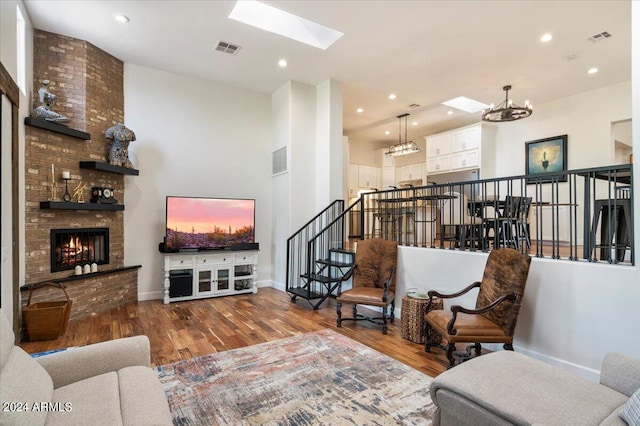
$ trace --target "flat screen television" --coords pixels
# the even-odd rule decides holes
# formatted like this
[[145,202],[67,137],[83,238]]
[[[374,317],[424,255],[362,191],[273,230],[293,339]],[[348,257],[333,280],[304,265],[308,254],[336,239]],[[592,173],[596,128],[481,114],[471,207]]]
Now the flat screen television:
[[227,249],[239,244],[255,242],[255,199],[239,199],[166,196],[166,235],[164,247],[166,251]]

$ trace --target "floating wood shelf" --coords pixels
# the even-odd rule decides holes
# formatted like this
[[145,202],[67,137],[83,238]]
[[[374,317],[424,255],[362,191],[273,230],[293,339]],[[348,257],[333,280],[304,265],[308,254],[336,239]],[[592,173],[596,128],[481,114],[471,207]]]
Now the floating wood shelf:
[[91,134],[79,130],[73,129],[63,125],[48,121],[40,119],[29,117],[25,117],[25,124],[34,127],[40,128],[69,136],[84,140],[91,140]]
[[60,201],[61,202],[53,201],[41,201],[40,204],[40,209],[63,210],[91,210],[114,211],[119,211],[124,210],[124,205],[116,204],[85,203],[70,202]]
[[80,161],[79,165],[81,169],[89,169],[112,173],[127,175],[139,175],[139,170],[125,167],[112,165],[108,163],[93,161]]
[[141,265],[134,265],[106,270],[102,270],[97,272],[79,275],[72,275],[68,277],[53,279],[35,283],[26,284],[20,287],[20,291],[27,291],[32,289],[40,284],[47,282],[61,283],[83,279],[91,278],[97,276],[111,274],[141,268]]

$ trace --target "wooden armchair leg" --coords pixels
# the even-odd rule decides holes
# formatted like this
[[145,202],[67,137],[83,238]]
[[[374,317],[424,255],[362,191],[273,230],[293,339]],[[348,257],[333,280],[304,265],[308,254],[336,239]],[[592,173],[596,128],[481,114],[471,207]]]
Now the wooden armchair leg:
[[455,361],[453,353],[454,352],[456,348],[454,343],[448,343],[446,347],[446,356],[449,361],[449,366],[447,367],[448,369],[453,367],[455,363]]
[[477,341],[474,345],[475,350],[475,354],[478,356],[481,355],[481,344],[478,342]]
[[390,317],[390,322],[393,323],[394,321],[395,315],[394,310],[395,312],[395,300],[391,303],[390,308],[391,308]]
[[514,351],[512,350],[514,350],[512,344],[510,343],[505,343],[503,347],[506,350]]
[[341,302],[337,302],[337,309],[336,307],[337,315],[337,327],[340,328],[341,326],[341,310],[342,304]]
[[382,329],[383,334],[387,334],[388,328],[387,321],[387,317],[386,308],[384,308],[382,312],[382,318],[383,322]]

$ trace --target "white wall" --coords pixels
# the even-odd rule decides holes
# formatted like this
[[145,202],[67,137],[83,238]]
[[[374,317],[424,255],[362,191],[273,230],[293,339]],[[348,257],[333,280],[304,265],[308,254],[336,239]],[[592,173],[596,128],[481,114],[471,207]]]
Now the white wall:
[[[18,282],[24,283],[24,241],[25,235],[24,226],[25,198],[24,191],[19,191],[18,197],[19,209],[19,217],[14,219],[11,215],[11,205],[12,183],[10,178],[12,165],[11,160],[11,128],[10,122],[7,118],[11,116],[9,100],[3,102],[3,110],[1,126],[2,138],[2,177],[1,181],[2,189],[1,211],[2,221],[2,234],[0,245],[3,254],[0,265],[0,275],[2,307],[11,322],[13,318],[13,291],[12,287],[14,278],[12,268],[12,228],[14,220],[17,220],[19,229],[19,273]],[[16,8],[19,7],[25,20],[26,42],[26,82],[25,93],[20,93],[20,99],[18,131],[19,148],[18,169],[19,188],[24,188],[24,117],[29,115],[30,104],[29,100],[32,89],[33,71],[33,28],[28,14],[22,1],[4,0],[0,2],[0,60],[11,76],[17,84],[17,45]]]
[[141,171],[138,177],[125,176],[125,265],[143,265],[139,272],[139,296],[141,300],[161,297],[163,257],[157,249],[165,234],[165,196],[170,195],[235,198],[254,198],[256,202],[256,241],[261,244],[258,259],[258,282],[270,280],[272,276],[271,257],[271,148],[271,99],[268,95],[151,69],[126,63],[124,69],[125,124],[136,133],[137,140],[129,146],[130,157],[135,167]]
[[[483,178],[520,175],[525,173],[525,142],[532,140],[568,134],[568,169],[576,169],[611,165],[615,164],[611,138],[611,123],[631,118],[631,82],[621,83],[535,106],[533,114],[527,119],[511,122],[496,124],[496,172],[494,177],[483,174]],[[513,161],[503,160],[506,152]]]
[[328,80],[318,86],[316,91],[317,95],[316,158],[316,210],[320,211],[337,199],[344,199],[344,166],[345,158],[343,154],[344,144],[342,133],[343,129],[343,110],[342,83],[334,80]]
[[[290,142],[291,138],[291,84],[287,83],[272,94],[272,106],[273,152],[286,146],[287,152],[287,172],[272,177],[272,265],[278,265],[286,264],[286,245],[282,244],[281,240],[291,234],[291,150]],[[273,268],[273,286],[281,290],[285,291],[286,270],[282,268]]]

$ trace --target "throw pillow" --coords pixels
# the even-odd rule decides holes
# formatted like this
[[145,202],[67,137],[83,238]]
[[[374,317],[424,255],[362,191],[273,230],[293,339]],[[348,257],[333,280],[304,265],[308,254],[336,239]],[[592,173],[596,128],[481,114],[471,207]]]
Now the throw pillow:
[[634,393],[623,407],[618,416],[623,419],[628,425],[633,426],[640,426],[640,388],[634,392]]

